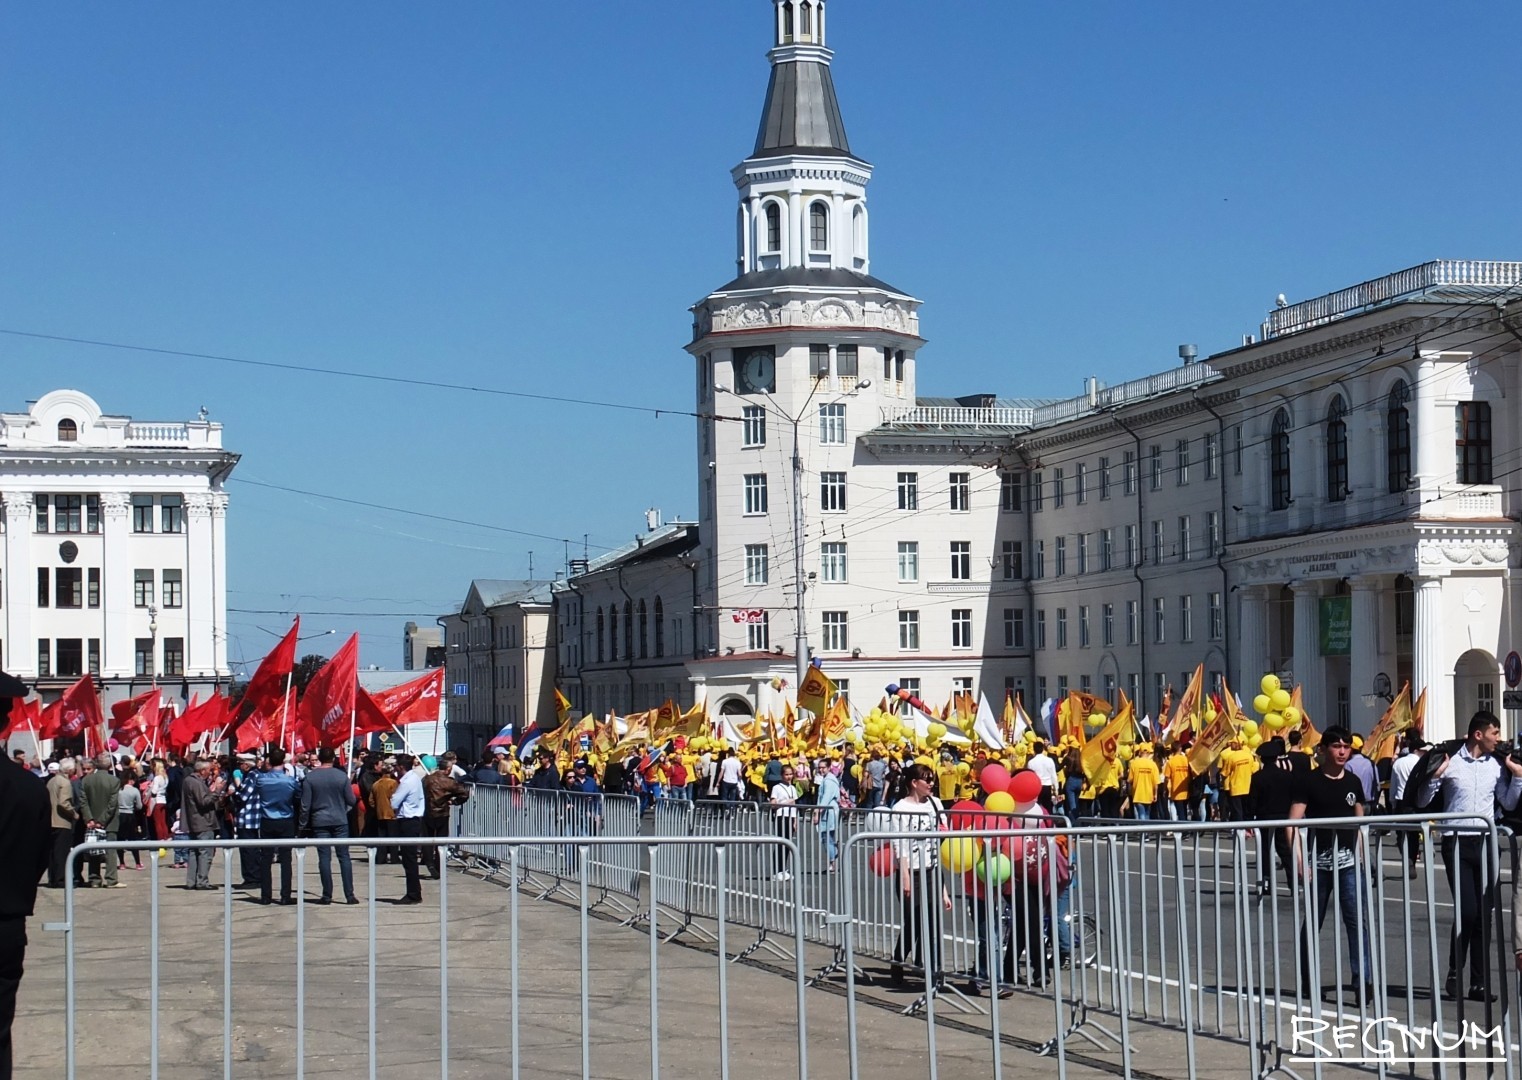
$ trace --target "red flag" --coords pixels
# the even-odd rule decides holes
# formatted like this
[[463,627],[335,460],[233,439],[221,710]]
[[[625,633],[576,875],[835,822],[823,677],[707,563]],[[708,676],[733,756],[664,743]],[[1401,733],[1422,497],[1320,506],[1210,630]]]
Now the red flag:
[[362,687],[356,687],[355,700],[355,736],[392,730],[393,721],[380,702]]
[[289,698],[282,698],[275,711],[270,714],[255,712],[247,718],[237,732],[236,751],[243,752],[256,749],[263,746],[279,742],[282,730],[286,725],[286,706]]
[[287,680],[294,667],[299,623],[299,615],[288,632],[277,645],[260,663],[249,682],[239,707],[267,713],[272,713],[286,694]]
[[124,701],[116,702],[110,706],[110,711],[113,727],[118,728],[127,726],[127,721],[143,710],[151,698],[156,709],[161,691],[155,688]]
[[41,707],[40,699],[29,700],[13,699],[14,703],[8,719],[0,728],[0,737],[6,737],[13,733],[25,730],[37,730],[39,726]]
[[324,746],[340,746],[347,740],[351,719],[354,715],[357,683],[357,660],[358,638],[354,633],[311,680],[300,701],[298,713],[305,728],[316,735]]
[[99,730],[105,723],[100,702],[91,677],[86,675],[64,692],[62,696],[43,711],[38,730],[40,738],[75,738],[83,735],[89,730]]
[[229,714],[228,699],[218,694],[214,694],[207,701],[198,705],[194,703],[170,725],[168,740],[171,747],[186,748],[202,733],[221,729],[227,722]]
[[444,682],[444,669],[436,668],[418,679],[368,695],[389,720],[390,724],[400,727],[413,723],[438,722]]
[[160,706],[160,690],[153,689],[124,702],[114,703],[111,707],[113,726],[112,736],[122,744],[131,743],[159,720]]

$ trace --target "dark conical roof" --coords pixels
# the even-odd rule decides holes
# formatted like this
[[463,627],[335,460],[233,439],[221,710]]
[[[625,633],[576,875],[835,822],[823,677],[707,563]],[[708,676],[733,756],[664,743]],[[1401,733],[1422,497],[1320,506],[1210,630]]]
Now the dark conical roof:
[[774,63],[753,157],[795,153],[852,156],[828,63],[815,61],[792,60]]

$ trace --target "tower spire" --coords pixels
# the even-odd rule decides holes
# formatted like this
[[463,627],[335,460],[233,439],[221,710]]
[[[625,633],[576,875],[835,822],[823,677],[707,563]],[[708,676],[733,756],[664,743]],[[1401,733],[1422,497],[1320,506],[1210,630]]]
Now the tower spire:
[[772,72],[753,157],[764,157],[795,153],[852,156],[830,71],[831,52],[826,46],[826,0],[774,0],[775,40],[770,54]]

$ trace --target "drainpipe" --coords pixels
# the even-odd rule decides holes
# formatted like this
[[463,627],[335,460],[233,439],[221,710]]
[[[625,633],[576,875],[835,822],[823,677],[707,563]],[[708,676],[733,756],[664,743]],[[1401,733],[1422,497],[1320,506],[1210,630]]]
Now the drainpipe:
[[1199,396],[1199,387],[1193,394],[1196,402],[1216,419],[1218,424],[1220,507],[1221,535],[1219,539],[1219,548],[1216,554],[1216,562],[1221,574],[1222,586],[1223,650],[1225,654],[1225,672],[1232,672],[1232,653],[1233,639],[1230,620],[1226,608],[1230,593],[1225,557],[1226,544],[1225,539],[1226,526],[1227,490],[1225,461],[1226,445],[1226,426],[1224,417]]
[[[623,578],[624,567],[620,565],[616,568],[618,587],[627,600],[624,631],[625,641],[632,646],[636,639],[633,623],[635,612],[632,595],[625,588]],[[634,650],[631,646],[626,652],[625,672],[629,691],[629,711],[635,708],[635,687],[633,669]]]
[[1150,671],[1147,660],[1147,623],[1148,619],[1146,585],[1141,569],[1146,560],[1145,495],[1147,488],[1142,479],[1143,457],[1141,440],[1138,433],[1127,424],[1116,411],[1110,414],[1115,422],[1132,437],[1136,447],[1137,517],[1137,544],[1139,557],[1132,564],[1133,574],[1138,586],[1138,641],[1141,652],[1141,689],[1145,694],[1145,681]]

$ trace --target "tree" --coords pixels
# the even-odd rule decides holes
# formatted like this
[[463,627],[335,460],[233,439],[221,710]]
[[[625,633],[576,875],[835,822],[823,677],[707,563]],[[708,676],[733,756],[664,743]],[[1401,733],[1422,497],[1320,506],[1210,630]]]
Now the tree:
[[298,696],[303,693],[310,682],[329,661],[328,657],[317,654],[309,654],[300,658],[292,670],[292,685],[295,689]]

